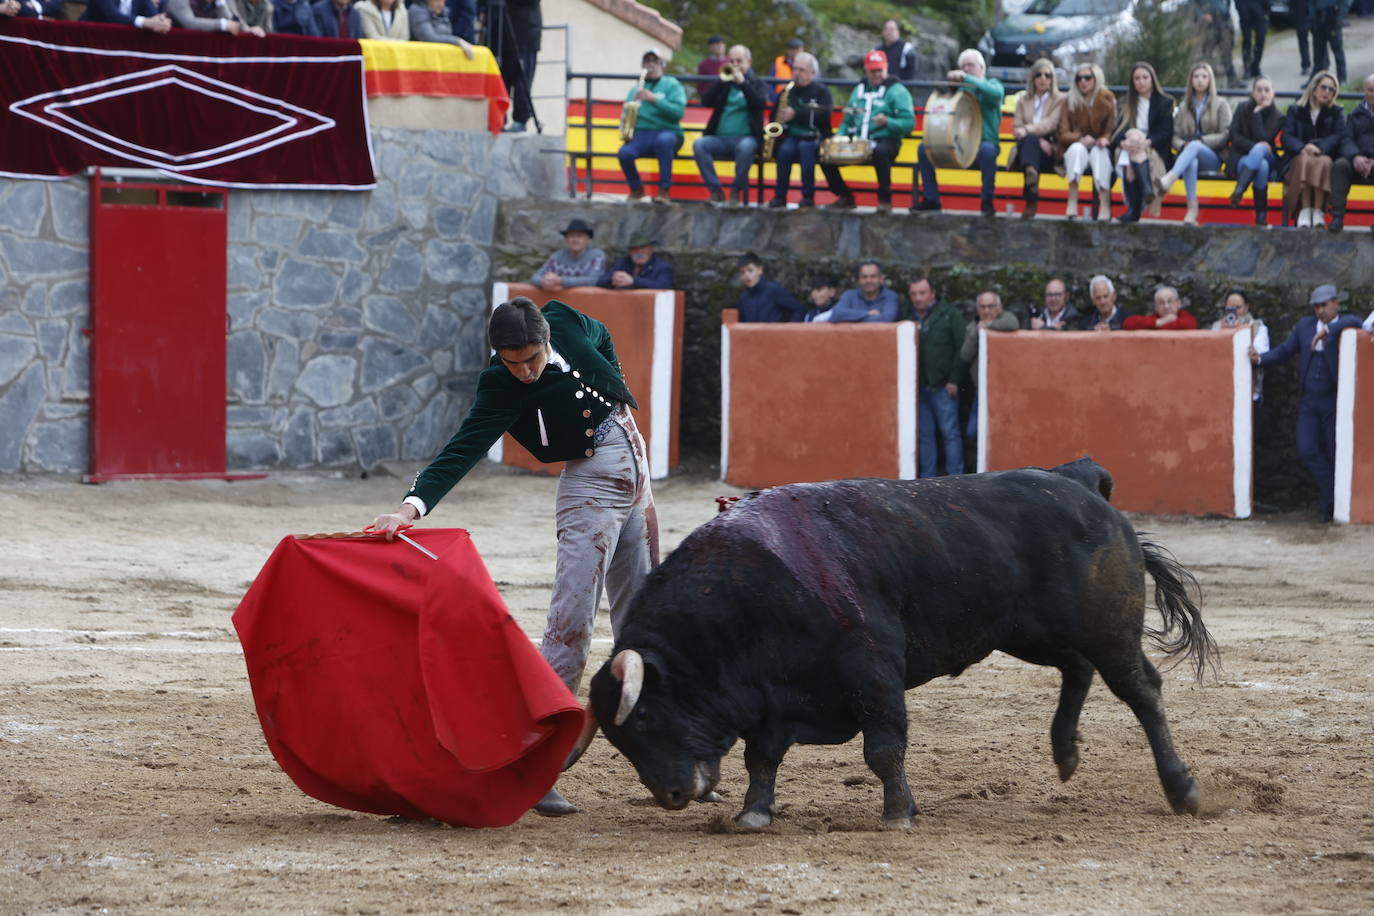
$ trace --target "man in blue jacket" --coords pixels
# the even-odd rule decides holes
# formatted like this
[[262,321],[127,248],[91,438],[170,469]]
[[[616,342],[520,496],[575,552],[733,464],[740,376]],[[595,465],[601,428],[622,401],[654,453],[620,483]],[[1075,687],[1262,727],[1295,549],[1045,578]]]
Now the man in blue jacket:
[[1309,300],[1314,314],[1302,318],[1282,344],[1261,355],[1252,345],[1249,351],[1251,362],[1260,367],[1274,366],[1299,354],[1301,398],[1298,413],[1296,433],[1298,456],[1318,485],[1321,521],[1332,521],[1334,504],[1335,419],[1338,375],[1338,353],[1341,334],[1347,328],[1360,328],[1359,318],[1339,314],[1341,294],[1334,285],[1324,284],[1314,290]]
[[885,284],[885,277],[878,262],[873,260],[866,260],[860,264],[857,274],[857,288],[848,290],[842,295],[830,313],[830,322],[893,322],[897,320],[900,304],[896,293]]
[[600,277],[597,282],[598,286],[615,289],[672,289],[674,280],[672,265],[656,255],[654,248],[656,240],[653,236],[642,233],[631,238],[628,244],[628,253],[615,261]]
[[358,39],[363,37],[359,13],[354,7],[352,0],[317,0],[313,5],[313,13],[317,36],[346,39]]
[[81,17],[81,21],[125,24],[163,34],[167,33],[173,25],[167,13],[158,12],[152,0],[89,0],[85,11]]
[[753,252],[748,252],[740,258],[738,264],[740,279],[744,288],[738,301],[739,321],[752,323],[802,321],[807,309],[786,288],[764,276],[764,267],[760,258]]

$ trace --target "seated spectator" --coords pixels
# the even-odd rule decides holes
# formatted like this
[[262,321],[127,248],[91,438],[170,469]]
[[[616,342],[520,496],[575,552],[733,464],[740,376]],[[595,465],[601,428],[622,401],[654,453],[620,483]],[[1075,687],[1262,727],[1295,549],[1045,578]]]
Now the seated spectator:
[[172,20],[166,13],[158,12],[156,4],[151,0],[88,0],[85,11],[81,17],[81,21],[125,24],[163,34],[167,33],[172,27]]
[[1068,330],[1081,320],[1079,311],[1068,302],[1068,294],[1065,282],[1059,278],[1051,278],[1046,284],[1044,292],[1044,303],[1042,307],[1032,309],[1030,317],[1030,330]]
[[1090,281],[1089,290],[1094,310],[1084,315],[1077,325],[1079,331],[1104,331],[1121,330],[1124,316],[1116,305],[1116,293],[1113,282],[1104,275],[1096,275]]
[[474,58],[473,47],[468,39],[457,33],[451,19],[445,12],[445,0],[414,0],[408,8],[409,25],[411,40],[416,41],[454,44],[461,48],[470,61]]
[[1053,140],[1064,104],[1064,97],[1056,83],[1053,61],[1043,58],[1033,62],[1029,72],[1029,85],[1018,100],[1014,111],[1013,124],[1014,145],[1008,157],[1007,169],[1019,168],[1024,172],[1022,218],[1031,218],[1037,213],[1039,176],[1044,171],[1053,167],[1055,162]]
[[617,157],[630,189],[629,198],[634,201],[645,198],[644,187],[636,166],[636,159],[653,156],[659,163],[659,188],[656,200],[668,204],[672,179],[673,160],[684,139],[681,120],[686,107],[686,94],[680,82],[675,78],[664,74],[663,61],[656,48],[650,48],[642,56],[642,65],[645,75],[644,87],[632,86],[625,101],[638,101],[639,105],[635,129],[631,140],[620,146]]
[[1225,147],[1232,118],[1229,102],[1218,95],[1211,64],[1202,62],[1194,65],[1184,97],[1174,116],[1172,145],[1178,153],[1173,165],[1158,181],[1159,194],[1165,195],[1180,175],[1184,180],[1187,198],[1187,209],[1183,222],[1192,225],[1197,223],[1199,209],[1197,183],[1199,171],[1215,171],[1220,168],[1220,154]]
[[[1137,62],[1132,69],[1127,95],[1119,108],[1111,144],[1116,153],[1116,168],[1123,180],[1123,196],[1127,204],[1127,211],[1121,222],[1134,222],[1140,218],[1147,205],[1153,207],[1159,198],[1155,193],[1154,176],[1162,175],[1170,155],[1173,132],[1173,100],[1162,91],[1153,66],[1146,62]],[[1105,196],[1099,193],[1098,220],[1110,219],[1110,188]]]
[[360,15],[350,0],[315,0],[312,7],[317,33],[321,37],[357,39],[362,37]]
[[1109,141],[1116,105],[1114,96],[1106,87],[1101,68],[1095,63],[1083,63],[1076,67],[1073,87],[1067,92],[1056,133],[1056,155],[1063,163],[1068,190],[1065,218],[1073,220],[1079,217],[1079,183],[1086,172],[1091,169],[1095,189],[1110,194],[1112,168],[1109,147]]
[[274,21],[275,10],[270,0],[227,0],[228,11],[247,29],[258,29],[264,34],[275,32]]
[[805,316],[804,320],[808,322],[828,322],[830,314],[839,294],[838,283],[835,277],[829,274],[818,274],[812,277],[808,294],[808,310]]
[[727,61],[725,39],[718,35],[713,35],[708,38],[707,55],[698,63],[697,74],[709,78],[697,81],[696,88],[698,98],[703,97],[708,89],[717,82],[719,71]]
[[251,35],[262,38],[266,33],[263,28],[256,26],[246,26],[237,19],[225,0],[164,0],[165,7],[174,24],[181,28],[205,31],[222,31],[237,35]]
[[656,255],[654,248],[656,241],[653,236],[642,233],[631,238],[628,247],[628,253],[615,261],[596,282],[598,286],[616,289],[671,289],[673,285],[673,268],[668,262]]
[[702,136],[693,143],[693,156],[709,193],[709,202],[716,205],[727,201],[713,163],[718,159],[733,160],[734,170],[729,203],[742,205],[746,202],[750,170],[761,142],[764,112],[769,96],[766,84],[753,73],[751,52],[742,44],[730,48],[728,64],[732,67],[732,77],[718,80],[702,96],[702,103],[713,110]]
[[1345,121],[1344,110],[1337,102],[1338,85],[1335,76],[1325,69],[1314,74],[1302,96],[1289,108],[1283,123],[1282,134],[1283,154],[1279,163],[1279,177],[1284,183],[1284,221],[1296,224],[1297,228],[1325,228],[1324,212],[1331,187],[1330,178],[1333,158],[1339,151]]
[[[960,90],[972,94],[978,103],[982,117],[982,134],[974,164],[981,172],[981,211],[984,216],[993,216],[995,212],[994,200],[1002,100],[1005,94],[1002,84],[996,78],[986,78],[986,64],[981,52],[970,48],[961,52],[958,59],[959,69],[948,73],[946,78],[958,84]],[[941,207],[935,167],[926,153],[926,143],[922,142],[918,147],[918,159],[916,171],[920,177],[920,200],[913,200],[913,209],[939,211]]]
[[1154,314],[1130,316],[1124,319],[1123,326],[1124,330],[1145,330],[1150,329],[1173,330],[1194,330],[1198,326],[1195,317],[1185,309],[1181,309],[1181,301],[1176,288],[1169,286],[1159,286],[1154,293]]
[[830,117],[832,102],[830,91],[818,81],[818,62],[814,55],[803,52],[797,56],[792,65],[794,84],[787,94],[785,107],[776,108],[774,118],[785,127],[783,134],[777,141],[776,152],[777,170],[776,189],[767,207],[778,209],[785,207],[790,185],[790,177],[793,164],[800,163],[801,198],[798,206],[805,208],[814,207],[815,173],[821,141],[831,133]]
[[1280,126],[1280,117],[1275,103],[1272,82],[1263,76],[1253,81],[1250,97],[1238,106],[1233,116],[1228,137],[1227,170],[1236,180],[1236,186],[1230,197],[1231,206],[1239,207],[1246,189],[1253,185],[1253,202],[1256,226],[1267,226],[1268,197],[1267,190],[1269,178],[1278,164],[1274,146]]
[[554,292],[573,287],[597,285],[605,268],[606,257],[602,249],[589,247],[595,231],[593,227],[582,219],[574,218],[561,233],[565,241],[565,247],[555,252],[532,274],[530,283],[546,291]]
[[319,29],[315,19],[310,0],[270,0],[274,5],[273,21],[276,33],[319,37]]
[[803,320],[807,309],[792,294],[779,284],[765,277],[763,262],[754,252],[748,252],[738,260],[739,277],[744,288],[738,301],[739,321],[754,323],[768,322],[777,323]]
[[835,323],[844,322],[893,322],[897,320],[899,304],[895,292],[888,287],[880,265],[875,260],[867,260],[860,263],[857,273],[857,288],[848,290],[842,295],[831,312],[830,321]]
[[883,53],[887,60],[887,72],[900,82],[910,82],[917,78],[917,53],[911,43],[902,39],[899,24],[895,19],[887,19],[882,26],[882,44],[875,49]]
[[[978,295],[976,302],[977,318],[967,323],[960,351],[960,359],[970,367],[975,366],[979,358],[980,332],[984,330],[1003,332],[1020,330],[1020,322],[1014,314],[1005,310],[999,295],[992,291],[984,291]],[[971,439],[976,439],[978,432],[978,394],[975,390],[965,434]],[[969,371],[970,382],[976,386],[977,371]]]
[[376,40],[403,41],[410,41],[410,23],[404,0],[359,0],[355,7],[359,14],[363,37]]
[[[1233,289],[1228,291],[1224,300],[1222,317],[1211,325],[1211,330],[1239,330],[1245,328],[1250,329],[1251,345],[1261,355],[1270,349],[1269,334],[1264,322],[1253,315],[1246,294],[1241,289]],[[1252,400],[1257,403],[1262,400],[1263,371],[1257,368],[1254,371],[1254,378],[1252,390]]]
[[1348,114],[1341,137],[1340,158],[1333,163],[1331,175],[1331,221],[1327,228],[1333,232],[1342,231],[1349,189],[1352,183],[1374,184],[1374,74],[1366,77],[1363,84],[1363,101]]
[[0,16],[7,17],[46,19],[63,20],[63,0],[0,0]]
[[[871,165],[875,173],[877,185],[878,212],[891,212],[891,167],[900,150],[901,143],[914,126],[914,112],[910,92],[887,72],[887,58],[879,51],[869,51],[864,60],[865,78],[853,90],[844,110],[844,117],[837,131],[841,135],[869,139],[872,145]],[[828,206],[834,209],[852,209],[855,205],[854,198],[837,165],[825,164],[823,169],[829,188],[838,198]]]
[[913,309],[913,317],[920,329],[918,344],[918,456],[920,477],[935,477],[938,469],[937,429],[943,446],[946,474],[961,475],[965,468],[963,443],[958,422],[960,386],[966,383],[967,365],[960,357],[960,350],[965,332],[963,316],[957,308],[939,299],[932,278],[922,275],[909,284],[908,297]]

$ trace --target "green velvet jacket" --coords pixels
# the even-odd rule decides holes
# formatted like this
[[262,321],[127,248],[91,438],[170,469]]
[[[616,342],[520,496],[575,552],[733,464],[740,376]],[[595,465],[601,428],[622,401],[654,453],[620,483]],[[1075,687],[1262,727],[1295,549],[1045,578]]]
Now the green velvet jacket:
[[458,430],[438,457],[419,473],[407,495],[419,497],[430,511],[495,443],[507,431],[538,460],[545,463],[589,457],[595,453],[593,433],[619,402],[638,408],[626,385],[607,327],[559,301],[553,299],[541,308],[550,326],[552,348],[569,364],[570,373],[547,364],[537,381],[527,384],[518,381],[495,355],[479,377],[475,401]]

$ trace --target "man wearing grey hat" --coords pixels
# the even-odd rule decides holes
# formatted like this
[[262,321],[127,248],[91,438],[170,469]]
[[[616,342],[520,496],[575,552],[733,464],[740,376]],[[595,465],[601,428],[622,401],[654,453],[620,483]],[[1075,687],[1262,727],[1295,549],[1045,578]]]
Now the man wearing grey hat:
[[565,247],[552,254],[541,267],[533,273],[530,283],[546,291],[555,292],[571,287],[595,285],[605,268],[606,257],[602,249],[589,247],[594,234],[594,228],[581,218],[574,218],[561,233],[565,240]]
[[628,253],[617,260],[599,277],[598,286],[615,289],[671,289],[673,285],[673,270],[671,265],[656,255],[654,248],[657,240],[650,234],[641,232],[631,238],[628,245]]
[[1321,521],[1331,521],[1334,507],[1335,414],[1336,407],[1338,370],[1338,350],[1344,329],[1361,327],[1355,316],[1339,314],[1341,294],[1333,284],[1322,284],[1313,291],[1309,301],[1314,314],[1301,318],[1282,344],[1261,355],[1252,345],[1249,351],[1251,362],[1264,368],[1285,362],[1295,355],[1300,355],[1299,380],[1301,392],[1296,431],[1298,456],[1318,485]]

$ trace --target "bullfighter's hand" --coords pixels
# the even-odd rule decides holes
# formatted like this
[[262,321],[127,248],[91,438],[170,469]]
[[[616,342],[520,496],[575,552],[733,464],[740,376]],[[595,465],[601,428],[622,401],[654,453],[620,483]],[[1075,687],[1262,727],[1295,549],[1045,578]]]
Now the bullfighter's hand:
[[372,526],[374,532],[383,536],[388,541],[394,540],[397,531],[411,526],[418,517],[418,512],[413,505],[405,504],[396,512],[377,516]]

